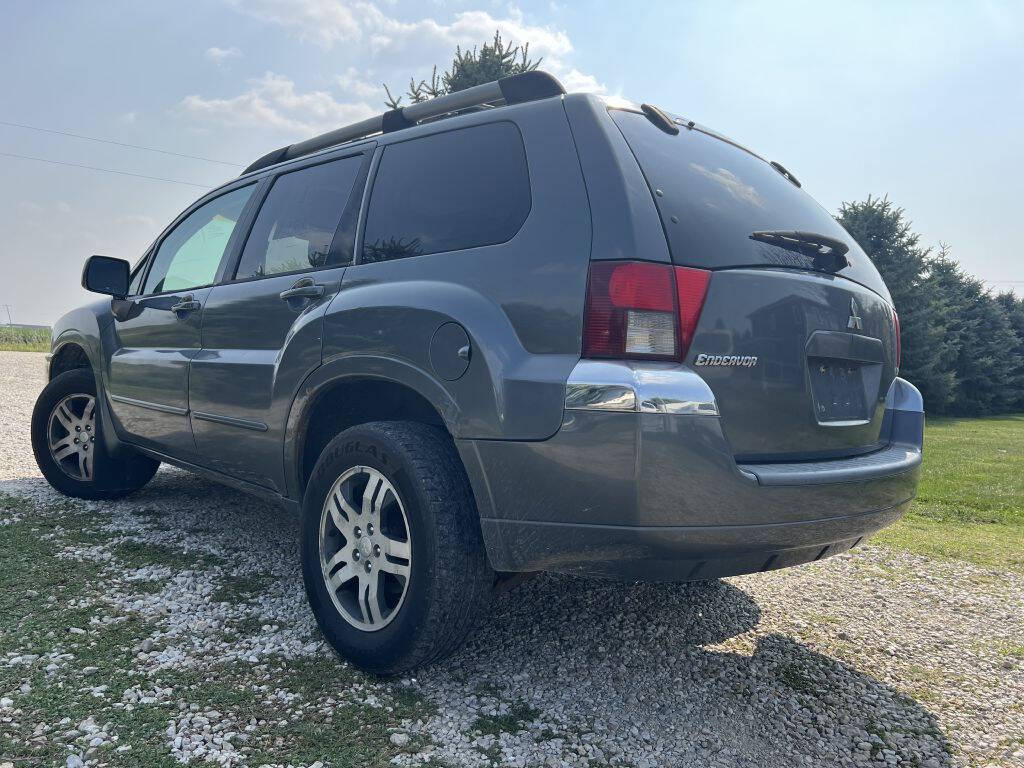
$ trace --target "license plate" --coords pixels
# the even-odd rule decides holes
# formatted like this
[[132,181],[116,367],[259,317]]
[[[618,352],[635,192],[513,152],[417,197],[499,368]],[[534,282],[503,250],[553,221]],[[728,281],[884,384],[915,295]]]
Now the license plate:
[[848,422],[864,423],[870,420],[868,386],[880,366],[853,361],[829,358],[808,358],[811,390],[816,419],[820,423]]

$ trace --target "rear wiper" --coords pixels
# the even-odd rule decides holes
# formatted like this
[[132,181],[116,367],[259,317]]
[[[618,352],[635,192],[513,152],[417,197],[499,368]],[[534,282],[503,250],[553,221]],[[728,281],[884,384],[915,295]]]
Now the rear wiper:
[[836,272],[850,265],[846,255],[850,247],[840,240],[816,233],[799,231],[756,231],[749,235],[750,239],[767,243],[812,257],[814,261],[814,268],[823,271]]

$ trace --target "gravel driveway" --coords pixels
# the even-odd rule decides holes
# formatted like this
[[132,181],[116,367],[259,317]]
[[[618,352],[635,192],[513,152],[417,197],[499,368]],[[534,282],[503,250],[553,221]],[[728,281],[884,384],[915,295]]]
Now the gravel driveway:
[[[223,765],[402,764],[561,766],[1024,765],[1024,577],[867,546],[846,555],[785,571],[689,585],[631,585],[544,575],[498,597],[489,620],[462,653],[409,679],[385,683],[366,677],[335,660],[324,646],[306,607],[297,562],[297,521],[274,506],[167,467],[141,492],[119,503],[67,503],[41,480],[27,440],[29,413],[43,381],[42,355],[0,352],[0,493],[30,502],[7,502],[0,511],[0,536],[37,531],[54,563],[67,563],[68,592],[59,575],[20,585],[23,610],[0,631],[0,767],[36,753],[59,756],[60,765],[152,765],[211,760]],[[57,603],[71,613],[46,612]]]

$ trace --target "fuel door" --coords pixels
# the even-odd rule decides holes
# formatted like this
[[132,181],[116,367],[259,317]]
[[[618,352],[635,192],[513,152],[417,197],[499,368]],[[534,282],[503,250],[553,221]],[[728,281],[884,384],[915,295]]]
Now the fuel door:
[[462,326],[454,322],[449,322],[441,325],[435,332],[431,340],[429,352],[430,361],[433,369],[440,378],[449,381],[457,380],[465,373],[469,365],[472,353],[471,344],[468,334]]

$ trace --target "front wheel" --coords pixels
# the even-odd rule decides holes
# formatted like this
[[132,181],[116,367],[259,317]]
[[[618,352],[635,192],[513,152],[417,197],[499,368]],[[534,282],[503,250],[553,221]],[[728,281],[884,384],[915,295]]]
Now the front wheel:
[[309,601],[324,637],[341,656],[363,669],[381,675],[396,675],[449,654],[459,647],[487,608],[493,577],[485,555],[476,509],[466,474],[450,437],[437,427],[409,422],[378,422],[356,426],[337,435],[323,451],[313,471],[304,499],[301,541],[303,575]]
[[104,426],[101,422],[97,400],[97,389],[91,370],[73,369],[55,377],[41,392],[34,407],[31,424],[31,441],[36,462],[47,481],[62,494],[83,499],[109,499],[121,496],[141,488],[152,478],[159,466],[159,462],[137,453],[128,452],[116,457],[107,452],[101,437]]

